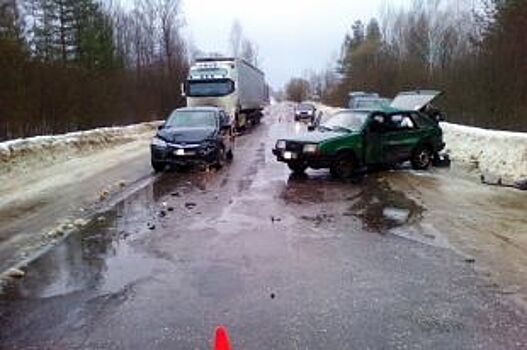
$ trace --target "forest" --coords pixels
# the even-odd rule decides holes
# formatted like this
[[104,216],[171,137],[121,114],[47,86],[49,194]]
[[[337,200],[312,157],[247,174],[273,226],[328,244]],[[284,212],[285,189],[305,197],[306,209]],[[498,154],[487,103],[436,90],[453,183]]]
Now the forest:
[[180,84],[187,75],[189,61],[189,49],[181,35],[181,29],[184,24],[178,0],[136,0],[132,8],[123,8],[94,0],[0,0],[0,140],[24,136],[59,133],[102,126],[120,125],[157,119],[184,102],[180,93]]
[[349,91],[373,91],[392,98],[398,91],[429,88],[442,90],[445,94],[437,103],[447,114],[449,121],[483,127],[527,132],[527,24],[527,0],[415,0],[410,8],[399,10],[388,7],[378,16],[367,23],[355,21],[344,38],[340,58],[326,70],[318,73],[306,73],[304,77],[293,78],[285,87],[285,96],[296,101],[316,96],[326,103],[337,106],[346,106]]

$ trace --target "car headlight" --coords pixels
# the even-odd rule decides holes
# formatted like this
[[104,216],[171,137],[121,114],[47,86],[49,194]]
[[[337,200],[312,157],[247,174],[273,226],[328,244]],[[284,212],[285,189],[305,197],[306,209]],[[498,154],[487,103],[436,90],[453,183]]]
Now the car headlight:
[[162,148],[166,148],[168,145],[166,144],[168,143],[163,140],[157,137],[154,137],[152,140],[152,141],[151,145],[154,146]]
[[305,144],[303,147],[303,153],[316,153],[318,150],[318,144]]
[[205,140],[200,144],[199,151],[202,154],[209,154],[216,150],[216,146],[217,146],[216,142],[215,142],[211,140]]
[[276,144],[276,149],[285,149],[286,147],[286,141],[284,140],[278,140]]

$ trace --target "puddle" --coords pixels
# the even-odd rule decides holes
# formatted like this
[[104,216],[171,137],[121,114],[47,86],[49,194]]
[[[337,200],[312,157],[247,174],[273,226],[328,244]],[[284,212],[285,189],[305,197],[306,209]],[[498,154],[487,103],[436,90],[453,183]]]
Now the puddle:
[[345,200],[349,196],[361,189],[357,186],[353,186],[354,183],[343,182],[332,178],[328,171],[324,170],[314,171],[310,169],[308,174],[291,174],[288,179],[287,184],[283,189],[279,197],[288,204],[314,204],[324,202],[328,202]]
[[161,221],[158,214],[159,205],[157,201],[171,193],[176,188],[180,191],[184,191],[185,187],[199,187],[203,182],[203,177],[194,175],[192,181],[187,181],[186,176],[173,177],[170,173],[157,181],[138,191],[125,200],[120,202],[112,209],[100,215],[80,231],[72,234],[59,244],[31,263],[26,269],[26,275],[24,279],[7,283],[0,294],[0,300],[33,299],[42,299],[66,295],[88,290],[95,290],[97,294],[116,293],[135,281],[146,279],[153,275],[168,262],[150,254],[141,249],[141,241],[156,233],[148,229],[148,223]]
[[421,221],[425,208],[421,206],[401,192],[392,190],[385,180],[370,179],[364,183],[361,195],[357,197],[356,201],[345,215],[350,215],[355,216],[361,219],[365,229],[381,233],[385,233],[394,228],[415,223]]

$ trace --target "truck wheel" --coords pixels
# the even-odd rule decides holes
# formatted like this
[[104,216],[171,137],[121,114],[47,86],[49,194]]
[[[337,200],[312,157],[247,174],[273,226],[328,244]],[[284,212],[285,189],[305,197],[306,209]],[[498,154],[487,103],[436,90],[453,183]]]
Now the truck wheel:
[[162,172],[166,168],[166,164],[162,162],[158,162],[153,160],[151,162],[152,167],[156,173]]
[[296,174],[300,174],[304,173],[307,168],[308,167],[306,163],[302,162],[289,162],[287,164],[291,171]]
[[356,170],[356,164],[354,160],[353,155],[349,153],[340,153],[336,158],[330,168],[331,175],[337,178],[344,179],[350,178]]
[[427,169],[431,165],[432,159],[432,153],[429,147],[422,145],[424,146],[418,146],[413,152],[411,158],[411,163],[413,168],[417,170],[423,170]]

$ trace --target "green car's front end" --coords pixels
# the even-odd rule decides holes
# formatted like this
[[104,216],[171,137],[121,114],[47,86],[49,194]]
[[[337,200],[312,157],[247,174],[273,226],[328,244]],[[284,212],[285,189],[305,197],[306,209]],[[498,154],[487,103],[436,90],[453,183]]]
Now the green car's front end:
[[318,169],[323,168],[332,168],[335,163],[338,159],[339,154],[343,152],[351,153],[360,152],[362,149],[362,136],[361,131],[368,114],[358,112],[351,114],[342,114],[342,118],[335,117],[325,124],[318,127],[317,130],[292,138],[279,139],[276,144],[273,153],[277,158],[278,161],[286,163],[293,172],[302,172],[308,168]]

